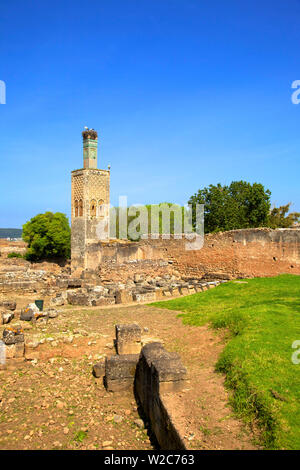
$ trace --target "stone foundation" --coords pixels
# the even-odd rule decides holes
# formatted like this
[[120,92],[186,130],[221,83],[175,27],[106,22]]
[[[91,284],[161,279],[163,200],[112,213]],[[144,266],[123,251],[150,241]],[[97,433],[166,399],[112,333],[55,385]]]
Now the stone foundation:
[[182,450],[186,448],[182,437],[176,427],[176,419],[172,417],[164,400],[164,393],[175,393],[183,389],[186,384],[186,368],[181,364],[180,356],[176,353],[167,352],[164,348],[161,343],[151,343],[143,347],[136,370],[135,383],[135,393],[138,401],[142,407],[144,413],[151,424],[151,429],[154,433],[161,448],[165,450]]
[[127,390],[134,392],[138,405],[142,408],[142,413],[150,424],[151,430],[155,435],[158,443],[163,450],[180,450],[186,448],[184,440],[176,426],[176,419],[171,414],[164,396],[176,393],[182,390],[186,384],[186,368],[181,364],[180,356],[176,353],[167,352],[161,342],[152,342],[145,345],[139,354],[128,354],[127,351],[138,350],[141,346],[141,328],[135,324],[129,325],[116,325],[116,345],[118,354],[105,359],[105,367],[100,363],[94,366],[93,371],[94,377],[102,377],[105,368],[104,385],[109,392],[121,392]]

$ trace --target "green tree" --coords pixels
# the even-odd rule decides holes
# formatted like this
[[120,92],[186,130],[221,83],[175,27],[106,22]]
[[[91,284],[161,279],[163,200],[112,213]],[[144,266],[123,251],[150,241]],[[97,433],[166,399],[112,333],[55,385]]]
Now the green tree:
[[[124,226],[126,233],[120,235],[120,207],[115,207],[111,208],[110,229],[110,235],[118,237],[122,235],[131,239],[128,233],[128,227],[131,222],[138,218],[142,210],[147,210],[148,225],[147,230],[145,233],[155,231],[151,223],[151,211],[154,211],[158,216],[158,233],[162,234],[164,228],[168,231],[166,232],[172,234],[176,233],[179,226],[183,231],[184,225],[184,215],[186,208],[179,205],[165,202],[158,204],[140,206],[136,206],[136,212],[134,216],[129,213],[129,208],[127,208],[127,232]],[[166,209],[167,215],[165,215],[165,223],[167,227],[163,227],[163,210]],[[138,241],[144,233],[141,226],[140,228],[140,237],[136,240],[131,241]],[[168,215],[168,207],[170,211]]]
[[24,241],[28,243],[28,248],[25,257],[29,260],[36,260],[56,258],[66,259],[70,258],[71,232],[68,220],[65,214],[59,213],[46,212],[46,213],[37,215],[23,225],[23,232],[22,236]]
[[259,227],[268,225],[268,216],[270,208],[270,200],[271,192],[265,189],[263,185],[258,183],[251,184],[244,181],[234,181],[229,186],[220,184],[214,185],[200,189],[189,199],[189,204],[204,204],[204,229],[205,233],[245,228]]
[[296,212],[288,213],[291,205],[291,203],[286,204],[288,205],[284,205],[277,208],[275,207],[272,209],[269,215],[269,223],[268,225],[272,228],[286,228],[290,227],[295,223],[299,223],[300,219],[300,213]]

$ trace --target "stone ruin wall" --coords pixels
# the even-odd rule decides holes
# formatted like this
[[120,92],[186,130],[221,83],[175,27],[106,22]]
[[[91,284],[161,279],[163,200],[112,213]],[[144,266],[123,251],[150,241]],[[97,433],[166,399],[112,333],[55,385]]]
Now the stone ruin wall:
[[0,258],[6,258],[8,254],[13,252],[23,254],[21,255],[25,254],[27,246],[27,243],[26,243],[22,241],[12,241],[4,239],[0,239]]
[[7,253],[18,249],[26,249],[20,243],[4,241],[0,244],[0,294],[5,295],[10,292],[38,292],[44,295],[53,295],[67,287],[70,279],[81,279],[78,286],[91,285],[99,285],[109,283],[128,283],[140,275],[144,280],[162,277],[166,278],[199,279],[203,278],[207,281],[242,277],[271,276],[283,273],[300,274],[300,229],[249,229],[206,235],[203,249],[196,251],[186,251],[185,240],[143,240],[139,242],[124,242],[95,243],[87,246],[86,255],[88,269],[71,273],[71,268],[68,262],[63,267],[55,263],[31,263],[22,259],[7,259]]
[[116,242],[104,244],[99,243],[89,245],[86,250],[86,258],[88,270],[97,271],[102,279],[117,280],[123,281],[136,274],[159,276],[163,274],[173,274],[193,278],[200,278],[204,277],[217,278],[257,277],[278,275],[283,273],[300,274],[300,229],[274,229],[256,229],[238,230],[206,235],[204,245],[201,250],[191,251],[185,249],[186,240],[171,239],[143,240],[139,242]]

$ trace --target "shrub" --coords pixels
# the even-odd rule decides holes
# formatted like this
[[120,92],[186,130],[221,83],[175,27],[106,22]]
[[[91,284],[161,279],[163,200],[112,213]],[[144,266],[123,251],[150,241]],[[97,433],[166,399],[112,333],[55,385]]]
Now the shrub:
[[28,248],[24,258],[32,261],[55,258],[66,259],[70,258],[71,244],[71,231],[67,217],[61,213],[46,212],[46,213],[37,215],[25,224],[23,226],[23,240],[28,243]]
[[14,252],[10,252],[12,253],[8,253],[7,257],[10,258],[23,258],[24,256],[20,253]]

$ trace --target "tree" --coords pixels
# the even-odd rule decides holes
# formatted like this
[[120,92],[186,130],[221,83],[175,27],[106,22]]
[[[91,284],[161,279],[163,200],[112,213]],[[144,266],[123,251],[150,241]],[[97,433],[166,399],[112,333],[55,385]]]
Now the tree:
[[[122,207],[112,207],[110,214],[110,235],[113,237],[126,237],[132,241],[137,241],[145,234],[150,234],[151,232],[160,234],[167,233],[173,234],[178,232],[179,230],[181,234],[184,227],[184,221],[185,207],[179,206],[180,205],[165,202],[159,204],[132,206],[126,209],[128,214],[123,213],[126,217],[127,226],[120,228],[120,215]],[[131,225],[135,220],[137,226],[135,238],[131,238],[129,231]],[[140,224],[140,216],[145,217],[145,223]],[[152,215],[155,222],[153,225]],[[122,234],[120,231],[121,228]]]
[[267,226],[270,207],[270,200],[271,192],[265,189],[263,185],[258,183],[251,184],[244,181],[234,181],[229,186],[220,184],[214,185],[201,189],[190,198],[189,204],[204,204],[204,229],[205,233],[263,226]]
[[37,215],[23,225],[23,232],[22,236],[24,241],[28,243],[28,248],[25,257],[29,260],[51,259],[56,258],[67,259],[70,257],[71,247],[71,232],[68,220],[65,214],[59,213],[46,212],[46,213]]
[[278,208],[274,207],[271,211],[269,215],[269,223],[268,225],[272,228],[286,228],[291,227],[294,223],[298,223],[300,219],[300,213],[298,212],[293,212],[288,214],[291,204],[292,203],[287,203],[289,204],[281,206]]

